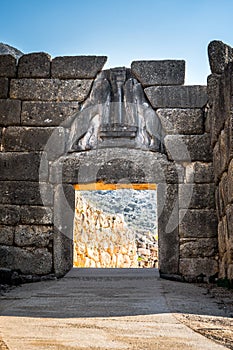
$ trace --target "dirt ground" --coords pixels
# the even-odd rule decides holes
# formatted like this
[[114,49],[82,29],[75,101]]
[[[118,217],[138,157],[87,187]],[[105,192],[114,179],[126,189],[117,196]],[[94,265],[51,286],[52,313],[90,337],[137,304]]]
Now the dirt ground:
[[204,284],[201,284],[200,287],[205,289],[207,294],[214,299],[220,309],[222,309],[225,311],[226,317],[216,317],[200,315],[186,314],[175,314],[175,317],[181,322],[195,331],[214,341],[223,345],[228,348],[233,350],[233,290],[225,288],[219,287],[213,284],[208,285]]

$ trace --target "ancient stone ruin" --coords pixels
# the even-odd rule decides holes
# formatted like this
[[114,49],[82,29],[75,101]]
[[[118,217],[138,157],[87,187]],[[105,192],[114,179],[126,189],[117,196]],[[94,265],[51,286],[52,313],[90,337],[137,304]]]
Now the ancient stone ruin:
[[[108,184],[157,185],[157,198],[159,269],[161,277],[190,281],[204,281],[220,279],[231,283],[233,279],[233,171],[232,66],[233,55],[230,47],[218,41],[212,41],[208,48],[211,71],[207,86],[184,86],[185,62],[181,60],[147,61],[134,61],[130,68],[117,68],[102,70],[107,58],[100,56],[51,57],[45,53],[32,53],[15,57],[12,53],[0,55],[0,182],[0,274],[2,278],[26,280],[37,280],[51,275],[62,276],[73,267],[74,224],[80,226],[79,219],[75,215],[75,185],[95,186],[101,183]],[[134,266],[129,254],[128,266]]]

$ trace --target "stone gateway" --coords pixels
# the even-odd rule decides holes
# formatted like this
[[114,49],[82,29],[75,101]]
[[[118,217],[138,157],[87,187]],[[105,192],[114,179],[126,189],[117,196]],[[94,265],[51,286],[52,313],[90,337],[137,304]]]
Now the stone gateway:
[[232,284],[233,276],[233,149],[232,82],[233,57],[231,48],[220,41],[212,41],[208,48],[211,71],[207,86],[184,86],[185,62],[181,60],[147,61],[134,61],[130,69],[125,67],[102,70],[107,58],[102,56],[51,57],[44,53],[32,53],[15,57],[11,52],[0,55],[0,229],[0,278],[11,280],[36,280],[52,275],[63,276],[73,267],[73,240],[75,207],[75,186],[99,183],[112,184],[126,183],[135,184],[157,184],[157,201],[159,261],[159,271],[161,277],[190,281],[204,281],[220,279]]

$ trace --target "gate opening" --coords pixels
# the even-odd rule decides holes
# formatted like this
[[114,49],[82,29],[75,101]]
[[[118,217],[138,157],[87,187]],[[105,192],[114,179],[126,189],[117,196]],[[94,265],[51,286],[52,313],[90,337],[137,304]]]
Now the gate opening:
[[75,210],[73,236],[74,247],[73,262],[73,267],[98,268],[151,268],[158,267],[158,239],[157,216],[157,195],[156,184],[107,184],[101,182],[89,184],[74,185],[75,191]]

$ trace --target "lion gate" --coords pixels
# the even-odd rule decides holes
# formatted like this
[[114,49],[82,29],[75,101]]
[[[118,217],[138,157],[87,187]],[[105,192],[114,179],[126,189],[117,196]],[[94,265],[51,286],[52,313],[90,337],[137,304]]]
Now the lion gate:
[[87,56],[57,57],[53,59],[45,53],[31,53],[20,57],[18,61],[11,55],[0,55],[0,116],[1,146],[0,161],[1,167],[0,262],[1,270],[27,278],[50,275],[63,276],[73,265],[73,236],[75,185],[102,182],[108,184],[128,183],[133,184],[156,184],[158,201],[159,269],[161,277],[192,281],[217,277],[219,269],[217,222],[215,207],[215,189],[212,157],[211,134],[207,114],[209,106],[206,86],[184,86],[185,62],[180,60],[150,61],[134,61],[130,69],[122,68],[102,70],[106,57]]

